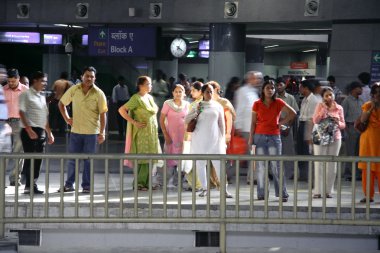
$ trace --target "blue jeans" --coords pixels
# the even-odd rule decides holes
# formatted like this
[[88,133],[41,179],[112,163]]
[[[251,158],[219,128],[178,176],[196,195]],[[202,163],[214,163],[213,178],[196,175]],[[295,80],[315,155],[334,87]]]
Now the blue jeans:
[[[280,156],[281,154],[282,145],[280,135],[272,135],[254,134],[254,143],[256,146],[256,155],[267,155]],[[267,194],[265,194],[265,161],[258,161],[256,169],[257,169],[257,198],[266,198]],[[279,195],[279,184],[280,170],[279,161],[270,161],[270,165],[273,177],[275,189],[275,196],[278,197]],[[284,175],[283,180],[282,198],[286,198],[289,196],[286,189],[286,183]],[[269,184],[268,186],[268,192],[269,194]]]
[[[69,149],[69,153],[89,153],[91,154],[96,153],[97,134],[82,134],[70,133]],[[83,163],[84,163],[84,168],[82,176],[82,189],[90,189],[90,161],[86,158]],[[75,160],[71,158],[68,162],[67,180],[65,184],[66,187],[72,187],[75,181]]]

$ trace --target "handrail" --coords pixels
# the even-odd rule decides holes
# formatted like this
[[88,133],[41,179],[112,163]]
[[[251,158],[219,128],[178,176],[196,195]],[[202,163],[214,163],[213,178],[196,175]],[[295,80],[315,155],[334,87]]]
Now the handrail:
[[[1,153],[0,158],[0,187],[5,187],[6,159],[43,159],[45,163],[45,188],[48,189],[51,182],[50,175],[54,171],[50,168],[55,160],[59,165],[55,173],[59,173],[59,186],[64,184],[65,160],[75,159],[75,177],[77,183],[79,178],[79,160],[84,159],[90,159],[90,174],[92,182],[95,182],[95,166],[94,162],[99,160],[104,162],[104,174],[102,178],[104,190],[104,199],[95,201],[94,193],[100,185],[92,183],[89,198],[80,198],[78,183],[75,188],[74,196],[67,202],[68,196],[62,192],[54,203],[48,193],[39,199],[43,207],[43,212],[35,214],[34,210],[38,203],[34,201],[39,197],[32,194],[29,198],[29,203],[19,195],[17,189],[14,196],[6,196],[4,190],[0,195],[0,238],[4,237],[6,224],[21,223],[212,223],[219,224],[220,232],[220,251],[225,253],[227,224],[303,224],[380,226],[380,221],[377,208],[371,212],[371,207],[368,200],[365,206],[357,207],[355,193],[357,186],[355,180],[351,184],[351,205],[344,206],[342,202],[342,183],[339,176],[337,182],[337,198],[329,202],[325,198],[316,206],[312,199],[312,183],[310,178],[305,189],[299,190],[297,161],[308,161],[308,169],[311,176],[313,162],[337,162],[339,174],[343,162],[352,163],[352,171],[354,176],[356,162],[364,162],[368,165],[373,162],[380,163],[380,157],[305,156],[217,155],[191,155],[141,154],[137,155],[115,154],[78,154],[56,153],[41,154],[31,153],[15,153],[7,154]],[[293,203],[283,204],[281,192],[278,201],[269,201],[267,197],[263,203],[255,199],[255,188],[252,184],[248,186],[249,197],[241,194],[242,186],[238,176],[235,181],[236,189],[232,202],[225,199],[226,187],[226,164],[228,160],[239,161],[247,160],[250,168],[257,161],[265,161],[265,193],[269,186],[268,173],[269,161],[280,161],[280,171],[284,171],[284,161],[294,161],[295,183],[287,185],[293,187]],[[208,166],[211,160],[221,160],[220,192],[218,205],[211,201],[210,193],[205,199],[198,198],[194,189],[187,196],[187,203],[183,202],[184,193],[180,186],[177,193],[172,193],[166,190],[166,160],[177,160],[179,165],[182,160],[207,160]],[[148,194],[137,192],[137,180],[134,180],[132,194],[128,194],[128,189],[124,187],[126,177],[135,177],[124,172],[123,159],[134,160],[133,175],[137,174],[137,160],[148,160],[150,181]],[[154,160],[164,160],[164,170],[163,191],[153,195],[153,164]],[[110,165],[111,161],[118,161],[117,169],[120,183],[115,190],[110,191]],[[14,210],[23,209],[28,214],[24,217],[15,212],[6,212],[8,203],[14,203]],[[80,206],[89,208],[89,216],[85,217],[78,211]],[[104,207],[104,214],[100,217],[95,215],[95,208]],[[241,170],[239,162],[235,162],[234,169],[239,175]],[[58,215],[54,216],[49,215],[49,210],[54,208],[58,210]],[[72,216],[65,214],[66,207],[74,210]],[[168,196],[175,199],[177,204],[168,204]],[[298,204],[301,199],[307,202],[307,206]],[[282,173],[280,179],[280,189],[284,183]],[[314,212],[322,213],[322,217],[315,217]],[[349,210],[351,215],[343,215],[345,210]],[[201,216],[198,212],[204,208],[205,212]],[[306,216],[300,217],[298,212],[304,212]],[[322,173],[326,178],[326,165]],[[210,165],[206,175],[210,175]],[[169,216],[168,209],[173,211]],[[125,200],[127,194],[130,200]],[[323,184],[323,191],[327,187]],[[180,176],[178,182],[182,181]]]

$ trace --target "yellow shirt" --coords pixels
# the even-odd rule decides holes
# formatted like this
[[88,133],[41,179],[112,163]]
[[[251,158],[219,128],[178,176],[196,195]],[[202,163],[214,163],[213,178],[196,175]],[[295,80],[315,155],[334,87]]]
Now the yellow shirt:
[[104,92],[94,84],[85,95],[82,89],[81,83],[78,84],[73,86],[67,90],[60,100],[60,102],[66,106],[72,103],[73,119],[73,123],[72,127],[71,132],[79,134],[99,134],[100,128],[100,114],[108,111],[107,103],[106,98]]

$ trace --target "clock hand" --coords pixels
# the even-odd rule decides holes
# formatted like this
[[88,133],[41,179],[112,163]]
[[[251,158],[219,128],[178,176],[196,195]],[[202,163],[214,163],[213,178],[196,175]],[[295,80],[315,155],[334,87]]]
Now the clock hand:
[[179,50],[183,51],[181,47],[180,49],[180,46],[177,46],[177,50]]

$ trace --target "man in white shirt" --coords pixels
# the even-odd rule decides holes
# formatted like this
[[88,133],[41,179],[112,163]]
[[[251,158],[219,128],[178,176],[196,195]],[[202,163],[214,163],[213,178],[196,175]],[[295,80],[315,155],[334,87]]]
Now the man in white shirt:
[[[235,132],[241,135],[246,141],[248,144],[249,135],[251,127],[252,115],[252,108],[254,101],[259,98],[259,92],[263,82],[263,73],[256,71],[250,71],[246,73],[244,78],[245,84],[237,90],[234,96],[234,103],[236,106]],[[250,174],[251,170],[248,168],[247,177],[247,183],[250,183]],[[251,147],[247,147],[247,154],[249,154]]]
[[[19,98],[19,105],[21,124],[21,137],[23,148],[25,153],[44,153],[46,142],[51,145],[54,141],[54,137],[50,129],[48,119],[48,108],[46,104],[46,99],[42,92],[46,87],[47,83],[47,75],[39,71],[32,75],[32,85],[30,89],[22,93]],[[34,192],[34,194],[43,194],[43,191],[39,190],[37,186],[37,182],[41,167],[42,159],[33,159],[34,166],[31,165],[32,159],[25,159],[23,169],[25,173],[26,179],[24,194],[29,194],[30,192]],[[34,177],[31,181],[31,168],[35,169],[33,175]]]
[[[114,86],[112,93],[112,101],[117,107],[116,106],[117,110],[119,108],[126,103],[130,99],[130,95],[128,87],[126,84],[126,80],[123,76],[119,76],[118,79],[118,84]],[[117,115],[117,121],[118,125],[119,139],[123,140],[125,136],[126,129],[126,125],[127,123],[125,119],[121,117],[121,116],[118,112]]]
[[[318,81],[314,79],[308,79],[301,82],[300,89],[300,93],[304,96],[301,105],[300,112],[298,133],[297,140],[297,147],[298,155],[312,155],[312,149],[313,145],[311,140],[313,124],[312,118],[316,107],[318,103],[318,99],[316,97],[313,93],[315,87]],[[299,162],[299,173],[300,181],[308,181],[308,162]]]
[[370,100],[371,99],[369,83],[370,83],[371,76],[370,75],[368,72],[363,72],[358,75],[358,78],[362,85],[362,94],[358,97],[364,101],[364,103]]

